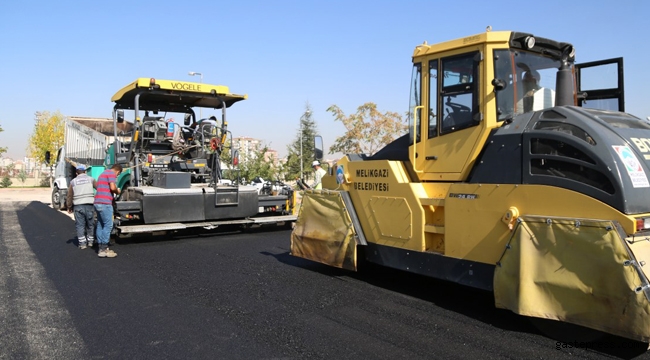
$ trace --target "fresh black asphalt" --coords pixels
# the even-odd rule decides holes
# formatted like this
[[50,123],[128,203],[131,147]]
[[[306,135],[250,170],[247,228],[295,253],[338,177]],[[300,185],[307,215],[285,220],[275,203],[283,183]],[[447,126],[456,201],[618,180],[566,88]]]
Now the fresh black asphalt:
[[[0,203],[0,212],[15,211],[21,231],[45,278],[32,286],[51,286],[61,301],[40,302],[42,307],[61,306],[61,319],[69,318],[82,342],[75,353],[87,358],[110,359],[475,359],[650,358],[641,344],[609,336],[587,345],[593,349],[576,348],[574,344],[560,343],[540,333],[526,318],[495,308],[492,294],[436,280],[367,265],[359,274],[345,271],[293,257],[289,253],[290,231],[274,228],[245,232],[224,230],[204,236],[149,237],[119,241],[112,247],[119,255],[112,259],[98,258],[93,249],[79,250],[75,245],[73,220],[39,202]],[[30,314],[13,306],[0,316],[5,327],[0,332],[1,358],[29,358],[31,342],[38,342],[40,334],[23,336]],[[0,273],[4,269],[9,252],[0,244]],[[75,346],[77,342],[52,340],[51,348]],[[11,292],[15,270],[11,270],[9,279],[3,283],[5,292]],[[0,219],[0,238],[6,241],[8,223]],[[1,301],[18,301],[17,295]]]

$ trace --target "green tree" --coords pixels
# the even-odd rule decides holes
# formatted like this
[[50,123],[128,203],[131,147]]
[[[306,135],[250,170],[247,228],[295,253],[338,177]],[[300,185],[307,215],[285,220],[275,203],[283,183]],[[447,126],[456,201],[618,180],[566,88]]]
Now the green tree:
[[275,176],[274,179],[276,179],[285,182],[283,181],[291,180],[291,178],[289,175],[289,169],[286,163],[279,163],[274,169]]
[[1,181],[0,182],[0,187],[3,188],[8,187],[12,185],[12,181],[10,179],[14,174],[15,164],[9,164],[5,169],[4,175]]
[[5,188],[11,186],[12,182],[7,174],[6,176],[4,176],[0,182],[0,188]]
[[[5,147],[0,147],[0,156],[1,158],[2,154],[6,152],[7,150],[7,148]],[[3,132],[4,131],[0,125],[0,132]]]
[[227,137],[225,143],[223,144],[223,148],[221,153],[220,156],[221,161],[226,164],[230,164],[232,161],[232,139],[229,137]]
[[247,154],[240,154],[239,169],[241,178],[246,179],[246,182],[250,182],[254,178],[258,176],[266,180],[272,180],[274,177],[274,169],[264,156],[268,150],[268,146],[264,146],[259,149],[254,149]]
[[222,149],[220,156],[222,175],[223,178],[235,181],[237,177],[237,173],[234,169],[232,162],[232,139],[229,137],[227,137]]
[[335,153],[339,152],[344,154],[361,153],[369,155],[373,154],[398,137],[404,134],[408,129],[408,125],[399,113],[391,112],[380,113],[377,109],[377,105],[371,102],[368,102],[358,107],[356,113],[346,116],[342,110],[336,105],[331,106],[326,110],[332,113],[336,121],[341,121],[346,129],[346,133],[336,139],[334,143],[329,149],[330,153]]
[[[317,127],[313,117],[313,112],[309,103],[306,103],[304,112],[300,119],[300,125],[296,137],[292,143],[287,146],[288,154],[287,161],[283,168],[284,180],[292,180],[298,178],[311,178],[312,174],[312,170],[311,165],[314,159],[314,138],[317,134]],[[302,164],[303,174],[301,174],[301,162]],[[302,158],[300,155],[302,152]]]
[[22,170],[20,170],[20,171],[17,176],[17,177],[21,182],[24,186],[24,184],[27,178],[27,174],[24,169]]
[[45,161],[45,155],[46,151],[50,151],[50,153],[55,154],[64,142],[65,117],[58,111],[51,113],[47,111],[35,113],[35,122],[34,131],[29,137],[28,155],[36,160],[37,164]]

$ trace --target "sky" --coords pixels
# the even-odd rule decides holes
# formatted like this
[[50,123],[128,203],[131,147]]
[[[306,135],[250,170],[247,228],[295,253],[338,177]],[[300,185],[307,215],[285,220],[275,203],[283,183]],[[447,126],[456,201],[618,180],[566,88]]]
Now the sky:
[[[424,41],[431,44],[481,33],[490,25],[493,31],[511,30],[530,33],[575,45],[577,63],[617,57],[624,57],[626,112],[644,118],[650,115],[650,94],[645,85],[650,83],[650,27],[648,23],[650,0],[572,2],[552,0],[534,2],[498,1],[336,0],[163,1],[149,1],[66,1],[21,0],[0,2],[0,128],[0,146],[9,148],[4,156],[16,160],[25,157],[29,135],[33,132],[36,111],[58,111],[67,116],[110,118],[113,104],[109,101],[115,92],[140,77],[199,82],[198,78],[187,75],[191,71],[203,73],[203,83],[228,86],[233,94],[248,94],[248,100],[237,103],[227,110],[228,125],[234,137],[245,136],[259,139],[285,157],[288,145],[298,138],[299,122],[307,104],[311,106],[318,131],[323,137],[326,151],[345,129],[326,108],[336,105],[349,115],[366,102],[374,102],[381,112],[407,113],[413,49]],[[204,117],[216,110],[203,109]]]

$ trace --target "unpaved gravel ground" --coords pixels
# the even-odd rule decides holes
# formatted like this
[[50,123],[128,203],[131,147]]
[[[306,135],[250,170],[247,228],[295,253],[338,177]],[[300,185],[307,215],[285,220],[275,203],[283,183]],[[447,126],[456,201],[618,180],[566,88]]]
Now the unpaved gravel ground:
[[51,205],[51,188],[5,188],[0,190],[0,202],[23,201],[39,201],[49,205]]
[[[5,202],[31,202],[35,201],[43,203],[47,205],[51,208],[51,188],[4,188],[0,190],[0,203]],[[66,211],[60,211],[64,214],[74,220],[74,215],[69,213]]]

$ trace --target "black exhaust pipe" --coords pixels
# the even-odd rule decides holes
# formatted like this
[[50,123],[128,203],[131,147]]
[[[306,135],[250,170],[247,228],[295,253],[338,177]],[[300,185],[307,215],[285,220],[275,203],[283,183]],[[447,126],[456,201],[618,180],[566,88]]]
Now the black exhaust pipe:
[[574,87],[574,83],[572,71],[567,60],[564,59],[557,73],[556,78],[556,83],[555,106],[575,105]]
[[577,105],[575,93],[576,93],[574,77],[571,65],[575,59],[575,48],[569,44],[565,44],[562,49],[561,64],[556,76],[556,93],[555,106],[564,106]]

